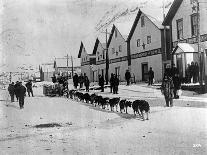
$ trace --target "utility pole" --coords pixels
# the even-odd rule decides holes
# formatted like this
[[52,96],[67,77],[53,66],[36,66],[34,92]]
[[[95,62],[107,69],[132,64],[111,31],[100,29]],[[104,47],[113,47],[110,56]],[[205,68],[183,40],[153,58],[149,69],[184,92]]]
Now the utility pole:
[[72,68],[72,77],[70,78],[73,78],[74,73],[73,60],[73,56],[71,54],[71,58]]
[[67,80],[68,78],[68,72],[69,70],[68,65],[68,61],[69,57],[67,53]]
[[109,66],[108,53],[107,39],[107,28],[106,30],[106,71],[105,75],[106,85],[108,85],[108,74]]
[[197,19],[197,26],[198,24],[197,29],[197,35],[198,45],[197,43],[198,49],[198,53],[200,65],[199,69],[201,70],[199,71],[200,73],[199,81],[200,87],[200,93],[203,93],[204,92],[203,87],[203,65],[202,56],[200,48],[200,17],[199,8],[199,4],[198,0],[196,1],[197,9],[196,7]]

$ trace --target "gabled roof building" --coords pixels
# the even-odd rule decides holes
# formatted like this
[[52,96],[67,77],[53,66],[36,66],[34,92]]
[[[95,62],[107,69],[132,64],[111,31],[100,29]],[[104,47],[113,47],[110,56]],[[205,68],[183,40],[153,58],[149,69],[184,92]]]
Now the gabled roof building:
[[[188,64],[191,64],[191,62],[196,62],[200,65],[198,66],[200,67],[204,66],[204,60],[206,61],[206,58],[201,60],[203,61],[199,61],[198,44],[198,33],[199,31],[200,43],[200,52],[203,53],[205,52],[204,57],[206,57],[207,45],[207,2],[198,0],[187,0],[189,1],[183,0],[174,0],[174,1],[163,22],[164,27],[165,26],[170,26],[171,36],[171,46],[170,50],[173,55],[173,63],[175,63],[178,68],[180,72],[180,76],[185,77],[186,77],[186,72]],[[207,70],[207,66],[206,65],[203,69],[206,67]]]
[[164,40],[169,38],[169,31],[166,27],[162,26],[161,22],[150,16],[145,14],[140,10],[139,10],[136,17],[131,29],[131,30],[127,39],[127,45],[129,57],[129,64],[131,72],[135,77],[136,81],[147,81],[148,79],[148,71],[151,66],[154,72],[154,77],[155,81],[160,81],[162,80],[163,72],[165,64],[166,63],[171,59],[167,57],[167,51],[169,51],[169,46],[166,44],[168,40]]
[[88,77],[90,81],[90,82],[94,81],[93,70],[92,71],[92,66],[96,64],[96,54],[94,53],[88,54],[93,50],[88,48],[88,49],[87,51],[82,41],[80,47],[79,51],[78,58],[81,58],[81,72],[82,74],[86,73],[86,77],[87,75]]

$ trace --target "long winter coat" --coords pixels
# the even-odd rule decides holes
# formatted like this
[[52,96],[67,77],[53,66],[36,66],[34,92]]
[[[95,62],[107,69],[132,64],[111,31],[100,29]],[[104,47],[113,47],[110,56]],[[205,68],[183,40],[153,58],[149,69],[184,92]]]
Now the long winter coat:
[[163,94],[165,97],[165,98],[172,99],[173,97],[173,92],[174,86],[173,81],[171,77],[167,77],[169,78],[164,78],[162,83],[161,90]]
[[73,76],[73,80],[74,86],[78,86],[79,79],[77,74]]
[[9,92],[9,94],[14,94],[15,92],[15,88],[13,84],[9,84],[8,90]]
[[126,80],[130,80],[131,76],[130,72],[128,70],[125,74],[125,78]]
[[22,85],[20,85],[16,88],[17,94],[18,97],[22,97],[25,96],[26,90],[26,88]]
[[99,79],[99,86],[104,86],[104,80],[103,76],[100,76]]

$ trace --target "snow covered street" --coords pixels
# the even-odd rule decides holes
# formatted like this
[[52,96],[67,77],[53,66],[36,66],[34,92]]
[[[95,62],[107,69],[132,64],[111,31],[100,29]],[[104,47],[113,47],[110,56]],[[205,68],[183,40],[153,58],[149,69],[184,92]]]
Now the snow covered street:
[[[94,107],[90,104],[80,102],[62,97],[45,97],[42,93],[42,87],[34,88],[34,93],[35,97],[26,97],[25,102],[25,108],[20,110],[17,102],[11,103],[6,101],[7,96],[5,91],[1,89],[0,112],[0,154],[76,154],[90,154],[95,155],[100,154],[104,155],[115,154],[119,155],[124,154],[182,154],[206,154],[207,150],[207,119],[206,98],[195,98],[182,96],[181,99],[174,101],[174,107],[164,107],[164,99],[159,90],[150,87],[133,85],[129,87],[124,86],[120,86],[118,97],[119,96],[123,98],[127,97],[132,99],[141,98],[146,99],[149,103],[151,107],[150,113],[148,121],[143,121],[138,117],[134,116],[131,108],[128,114],[117,112],[112,112],[98,107]],[[103,96],[114,97],[109,93],[109,89],[102,93]],[[56,127],[38,126],[38,125],[49,124]]]

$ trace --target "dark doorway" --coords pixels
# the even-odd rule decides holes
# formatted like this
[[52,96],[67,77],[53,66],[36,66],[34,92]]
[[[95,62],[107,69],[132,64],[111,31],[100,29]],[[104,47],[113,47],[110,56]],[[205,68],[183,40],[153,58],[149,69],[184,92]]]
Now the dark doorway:
[[148,79],[148,63],[142,63],[142,81],[147,81]]

